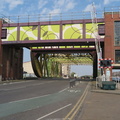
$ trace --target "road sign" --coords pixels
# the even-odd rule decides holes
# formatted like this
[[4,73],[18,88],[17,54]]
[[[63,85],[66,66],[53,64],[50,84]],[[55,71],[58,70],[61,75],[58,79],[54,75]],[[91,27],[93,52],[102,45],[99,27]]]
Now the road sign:
[[99,68],[112,68],[113,66],[112,67],[113,61],[111,58],[106,58],[104,59],[99,59]]

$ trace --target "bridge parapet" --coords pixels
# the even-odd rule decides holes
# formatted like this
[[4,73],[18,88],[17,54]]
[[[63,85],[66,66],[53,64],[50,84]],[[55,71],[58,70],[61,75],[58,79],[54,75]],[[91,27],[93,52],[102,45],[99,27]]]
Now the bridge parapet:
[[[43,22],[19,23],[15,23],[3,24],[3,28],[6,28],[7,30],[7,37],[6,39],[2,39],[4,45],[5,44],[14,44],[19,43],[23,44],[28,43],[40,43],[46,41],[48,42],[48,40],[52,42],[67,42],[65,41],[71,42],[68,40],[72,40],[70,41],[74,42],[76,41],[84,43],[85,42],[94,42],[94,36],[95,38],[94,31],[94,30],[92,26],[92,22],[91,19],[86,19],[88,20],[75,20],[61,21]],[[102,19],[98,19],[98,24],[102,24],[104,23],[104,19],[100,18]],[[104,39],[104,36],[103,37]]]

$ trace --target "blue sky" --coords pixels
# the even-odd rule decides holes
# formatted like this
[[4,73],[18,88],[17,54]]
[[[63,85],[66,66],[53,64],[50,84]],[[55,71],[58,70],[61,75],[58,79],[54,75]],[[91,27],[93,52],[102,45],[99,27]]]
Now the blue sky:
[[[38,14],[42,14],[59,13],[65,13],[85,11],[90,11],[91,9],[91,5],[94,1],[94,3],[96,7],[97,11],[103,11],[104,9],[104,7],[119,6],[120,6],[120,0],[0,0],[0,14],[3,15],[8,16],[17,15],[25,15]],[[29,61],[30,59],[30,55],[29,50],[25,50],[24,53],[24,62]],[[88,70],[88,73],[85,72],[85,74],[92,74],[92,66],[85,66],[86,70]],[[78,74],[83,75],[84,70],[82,71],[78,71],[78,68],[77,70]],[[71,68],[74,73],[76,69],[76,68],[80,66],[75,67]]]
[[43,14],[56,13],[60,13],[78,11],[89,11],[93,2],[95,3],[97,11],[98,10],[102,10],[105,8],[103,7],[118,6],[120,4],[120,0],[83,0],[85,1],[81,0],[1,0],[0,5],[0,13],[6,15],[6,16],[13,15],[20,15],[27,14],[25,15],[32,14]]

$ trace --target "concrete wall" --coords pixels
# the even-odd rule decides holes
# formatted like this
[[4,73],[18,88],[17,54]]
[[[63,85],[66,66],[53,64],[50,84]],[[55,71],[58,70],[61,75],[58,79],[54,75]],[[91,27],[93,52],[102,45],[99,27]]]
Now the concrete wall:
[[28,73],[34,73],[32,68],[31,61],[27,61],[29,62],[24,62],[23,65],[23,71],[27,72]]

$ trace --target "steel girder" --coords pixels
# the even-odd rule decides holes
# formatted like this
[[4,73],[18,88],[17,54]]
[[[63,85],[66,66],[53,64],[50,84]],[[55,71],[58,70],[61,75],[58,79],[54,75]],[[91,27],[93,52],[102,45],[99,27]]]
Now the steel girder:
[[36,53],[31,51],[31,61],[33,69],[34,72],[37,77],[60,77],[61,75],[61,64],[58,62],[51,59],[50,59],[48,54],[42,54]]
[[61,53],[57,54],[55,53],[49,54],[51,53],[46,54],[38,53],[40,52],[35,52],[31,51],[31,61],[33,69],[34,72],[37,77],[60,77],[62,76],[61,72],[62,74],[62,64],[71,64],[69,65],[74,64],[80,65],[87,64],[93,64],[93,58],[91,54],[87,53],[76,53],[72,54],[74,53],[68,54],[59,54]]

